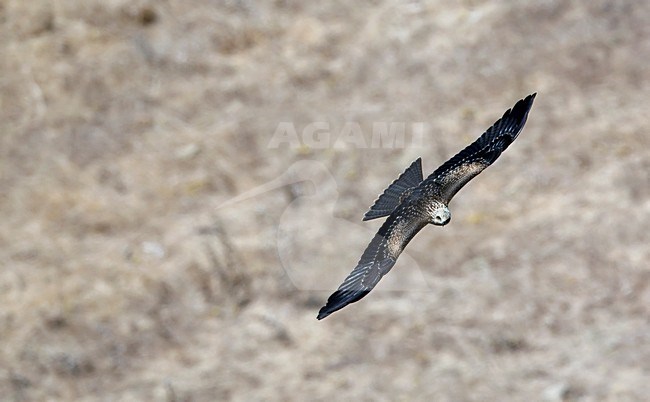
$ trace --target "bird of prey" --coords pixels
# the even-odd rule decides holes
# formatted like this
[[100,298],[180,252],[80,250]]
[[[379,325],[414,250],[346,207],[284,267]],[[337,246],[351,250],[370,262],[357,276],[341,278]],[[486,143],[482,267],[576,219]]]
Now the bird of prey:
[[321,308],[317,317],[319,320],[365,297],[390,270],[406,246],[417,233],[428,224],[443,226],[450,222],[451,215],[448,205],[453,196],[466,184],[486,168],[496,161],[501,154],[517,137],[524,126],[536,95],[534,93],[520,100],[475,141],[439,167],[423,181],[421,157],[414,161],[378,198],[364,217],[364,221],[389,216],[365,250],[357,265],[336,291],[329,298],[325,306]]

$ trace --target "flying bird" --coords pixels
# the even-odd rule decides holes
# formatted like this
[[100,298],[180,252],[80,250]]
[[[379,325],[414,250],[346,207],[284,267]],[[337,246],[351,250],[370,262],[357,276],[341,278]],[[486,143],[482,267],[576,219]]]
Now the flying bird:
[[424,180],[422,172],[421,157],[416,160],[379,196],[363,219],[365,221],[388,216],[362,255],[357,265],[336,291],[329,297],[325,306],[320,309],[317,319],[322,319],[352,303],[364,298],[390,270],[395,264],[397,259],[411,239],[428,224],[443,226],[449,223],[451,215],[448,205],[455,194],[472,179],[497,160],[501,154],[517,137],[523,128],[536,95],[534,93],[520,100],[475,141],[439,167]]

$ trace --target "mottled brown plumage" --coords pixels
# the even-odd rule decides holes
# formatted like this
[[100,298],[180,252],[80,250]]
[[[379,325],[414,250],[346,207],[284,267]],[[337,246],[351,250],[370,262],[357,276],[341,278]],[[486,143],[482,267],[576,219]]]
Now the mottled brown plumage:
[[369,293],[386,273],[392,268],[400,254],[415,235],[428,224],[443,226],[451,220],[448,204],[455,194],[473,178],[493,163],[500,155],[517,137],[523,128],[536,94],[533,94],[519,101],[474,142],[438,168],[429,176],[423,180],[420,157],[415,161],[384,191],[365,215],[364,220],[388,217],[364,252],[358,264],[341,285],[329,298],[326,304],[318,313],[319,320],[344,307],[359,300]]

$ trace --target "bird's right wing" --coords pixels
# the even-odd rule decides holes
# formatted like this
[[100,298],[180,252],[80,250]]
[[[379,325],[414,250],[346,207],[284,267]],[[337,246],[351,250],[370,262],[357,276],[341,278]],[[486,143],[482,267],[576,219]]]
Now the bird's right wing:
[[320,310],[317,319],[322,319],[346,306],[359,300],[365,296],[376,286],[379,281],[394,265],[398,257],[408,243],[427,223],[426,219],[418,214],[416,208],[407,205],[398,207],[385,221],[366,249],[357,265],[336,291],[330,296],[325,306]]
[[534,93],[518,101],[512,109],[508,109],[501,118],[494,123],[491,127],[474,142],[442,165],[423,181],[423,186],[436,186],[440,188],[443,199],[447,202],[466,184],[473,178],[493,163],[501,154],[518,136],[525,124],[536,94]]

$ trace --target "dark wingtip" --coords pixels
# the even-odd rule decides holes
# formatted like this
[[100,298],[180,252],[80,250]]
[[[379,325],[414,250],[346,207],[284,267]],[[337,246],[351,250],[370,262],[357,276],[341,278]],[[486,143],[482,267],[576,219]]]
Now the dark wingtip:
[[340,292],[336,290],[329,298],[325,306],[320,309],[317,318],[318,320],[322,320],[334,312],[339,310],[347,305],[342,299],[341,301]]
[[357,291],[344,291],[336,290],[328,299],[326,305],[321,308],[316,319],[321,320],[325,318],[331,314],[345,307],[350,304],[355,302],[361,299],[366,296],[370,292],[365,290]]
[[536,92],[535,92],[518,101],[512,109],[512,113],[519,115],[523,114],[526,115],[531,108],[534,100],[537,94]]
[[528,105],[527,109],[531,109],[530,108],[537,94],[537,92],[534,92],[523,99],[523,102]]
[[516,103],[512,108],[507,110],[499,121],[495,125],[500,121],[514,121],[521,129],[517,131],[517,135],[526,122],[529,113],[532,107],[533,102],[537,94],[536,92],[533,93],[518,101]]
[[334,309],[332,307],[329,303],[328,304],[322,307],[319,312],[317,318],[319,320],[321,320],[325,318],[342,307],[342,306],[338,308]]

